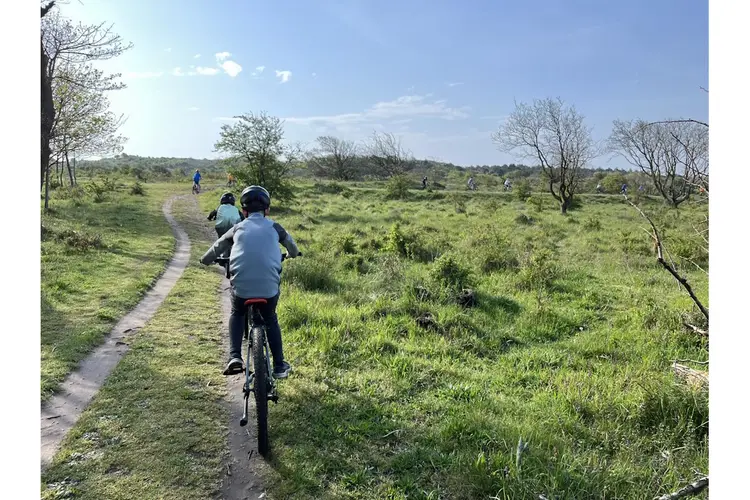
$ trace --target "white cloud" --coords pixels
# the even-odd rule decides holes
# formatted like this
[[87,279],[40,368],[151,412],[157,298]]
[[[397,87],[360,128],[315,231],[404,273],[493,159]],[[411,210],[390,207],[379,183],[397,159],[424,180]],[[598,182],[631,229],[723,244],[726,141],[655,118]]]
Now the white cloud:
[[225,52],[216,53],[215,56],[217,60],[218,63],[227,59],[231,56],[231,53],[225,51]]
[[262,66],[258,66],[255,68],[258,74],[262,73],[264,71],[265,67],[266,66],[260,65]]
[[167,51],[168,53],[172,51],[172,50],[171,46],[170,48],[166,48],[164,49],[166,53]]
[[368,109],[362,112],[323,116],[285,118],[288,123],[305,125],[316,124],[326,124],[334,126],[357,124],[370,124],[386,120],[401,120],[417,118],[434,118],[448,120],[464,119],[468,117],[468,107],[456,108],[448,107],[445,100],[427,101],[428,96],[411,95],[400,97],[392,101],[382,102],[377,103]]
[[242,71],[242,67],[237,63],[233,61],[228,60],[218,65],[231,77],[235,77]]
[[275,70],[275,72],[276,76],[280,78],[280,83],[285,83],[289,81],[292,75],[292,72],[287,70]]
[[197,54],[193,57],[196,59],[200,58],[201,56],[201,54]]
[[195,72],[199,75],[212,76],[218,74],[219,70],[218,68],[201,67],[197,67]]
[[453,82],[451,83],[447,83],[448,87],[453,87],[457,86],[462,85],[465,83],[463,82]]
[[123,78],[130,79],[156,78],[163,76],[164,72],[161,71],[157,72],[130,72],[125,74]]
[[317,76],[317,74],[313,72],[312,74],[312,78],[316,78]]
[[186,74],[182,72],[181,68],[179,67],[177,67],[172,70],[172,74],[175,76],[185,76]]
[[192,106],[194,107],[190,107],[189,106],[188,111],[198,111],[199,109],[200,108],[196,107]]

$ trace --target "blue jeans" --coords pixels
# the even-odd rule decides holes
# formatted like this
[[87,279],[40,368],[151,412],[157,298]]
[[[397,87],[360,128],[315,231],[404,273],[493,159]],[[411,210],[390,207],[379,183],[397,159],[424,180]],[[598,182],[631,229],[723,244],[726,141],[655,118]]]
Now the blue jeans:
[[[273,359],[275,368],[283,364],[284,358],[282,345],[281,332],[277,317],[276,310],[280,294],[267,299],[267,304],[256,304],[255,307],[262,317],[266,330],[266,334]],[[231,294],[232,306],[229,322],[230,344],[230,358],[237,358],[242,359],[242,342],[244,333],[245,317],[245,313],[246,309],[244,303],[248,298],[244,298],[236,296],[233,289]],[[252,360],[246,360],[248,363]]]

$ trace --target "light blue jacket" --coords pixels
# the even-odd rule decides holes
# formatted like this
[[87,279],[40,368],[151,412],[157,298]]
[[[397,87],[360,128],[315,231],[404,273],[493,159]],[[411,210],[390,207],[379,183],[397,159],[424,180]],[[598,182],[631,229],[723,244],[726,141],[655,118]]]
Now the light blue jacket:
[[252,298],[272,298],[280,292],[281,258],[280,243],[288,250],[290,257],[297,257],[299,251],[291,235],[280,225],[269,218],[264,217],[262,213],[257,212],[250,215],[243,221],[235,225],[213,244],[211,248],[202,256],[201,262],[206,265],[210,264],[231,247],[230,260],[230,281],[236,296],[247,299]]
[[223,233],[239,222],[242,220],[239,210],[236,206],[229,204],[223,204],[217,207],[215,228]]

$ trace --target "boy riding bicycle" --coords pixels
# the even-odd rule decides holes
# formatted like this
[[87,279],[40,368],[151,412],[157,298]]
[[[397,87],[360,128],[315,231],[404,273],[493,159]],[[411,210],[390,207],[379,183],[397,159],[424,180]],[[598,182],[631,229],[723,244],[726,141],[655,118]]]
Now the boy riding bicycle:
[[196,170],[193,177],[194,185],[194,190],[196,187],[200,190],[200,181],[202,177],[198,169],[196,169]]
[[244,368],[241,350],[245,323],[245,301],[251,298],[265,298],[268,303],[256,305],[266,325],[267,338],[274,362],[274,379],[286,378],[292,369],[284,359],[281,334],[276,313],[280,292],[281,254],[278,245],[282,244],[288,251],[290,257],[298,257],[299,251],[291,235],[280,225],[268,217],[270,206],[270,194],[261,186],[250,186],[243,190],[240,200],[245,219],[227,230],[201,258],[201,264],[210,265],[220,256],[231,249],[229,265],[232,307],[229,323],[230,347],[230,358],[224,371],[225,375],[241,372]]
[[236,208],[235,204],[236,200],[232,192],[226,192],[221,197],[219,207],[209,213],[208,220],[216,220],[215,229],[219,238],[225,234],[229,229],[245,218],[240,210]]

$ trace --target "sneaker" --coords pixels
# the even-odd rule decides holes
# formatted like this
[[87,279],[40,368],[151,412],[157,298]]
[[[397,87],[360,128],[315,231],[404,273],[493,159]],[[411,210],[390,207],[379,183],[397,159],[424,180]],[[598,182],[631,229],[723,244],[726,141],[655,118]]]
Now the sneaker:
[[282,379],[287,378],[292,369],[289,363],[285,361],[280,365],[275,367],[273,375],[275,379]]
[[225,375],[230,375],[240,373],[244,370],[244,364],[242,359],[234,357],[230,359],[223,373]]

